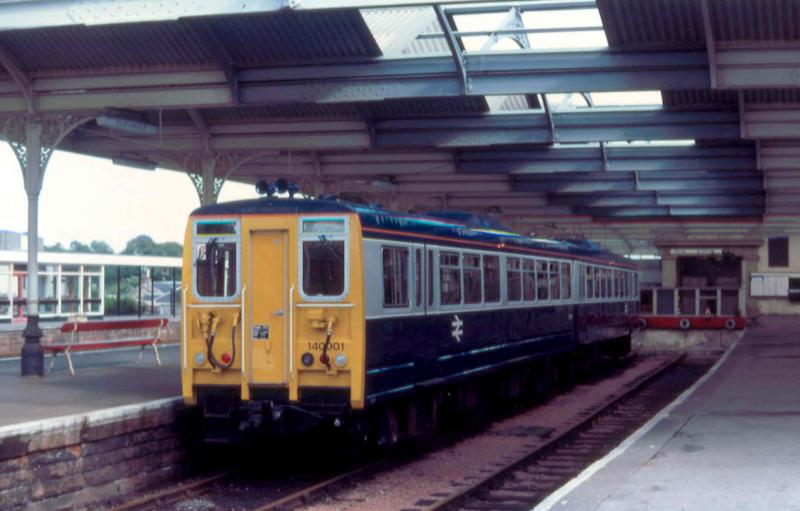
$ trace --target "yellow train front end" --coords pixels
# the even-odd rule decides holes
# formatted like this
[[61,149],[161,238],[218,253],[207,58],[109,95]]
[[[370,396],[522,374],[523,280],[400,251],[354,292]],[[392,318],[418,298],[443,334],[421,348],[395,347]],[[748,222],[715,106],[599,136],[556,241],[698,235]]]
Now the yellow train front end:
[[[182,385],[184,402],[202,409],[208,429],[207,440],[223,440],[241,430],[256,429],[293,433],[327,421],[339,425],[353,412],[364,407],[365,339],[361,253],[361,231],[358,216],[351,213],[271,213],[271,201],[264,199],[254,213],[231,214],[232,206],[200,208],[190,219],[185,236],[182,293]],[[291,209],[282,204],[273,209]]]

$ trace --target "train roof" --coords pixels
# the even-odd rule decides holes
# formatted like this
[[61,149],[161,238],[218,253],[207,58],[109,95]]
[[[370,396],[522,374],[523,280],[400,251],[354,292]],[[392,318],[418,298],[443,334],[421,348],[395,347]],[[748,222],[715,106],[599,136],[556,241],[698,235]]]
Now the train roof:
[[447,238],[455,242],[469,242],[504,246],[511,248],[586,257],[617,265],[632,266],[631,262],[622,257],[604,250],[588,240],[558,240],[527,236],[509,230],[495,221],[462,212],[436,211],[429,214],[402,213],[383,209],[379,207],[337,200],[317,199],[261,198],[257,199],[227,202],[203,206],[193,211],[192,215],[306,214],[339,214],[354,213],[359,215],[364,231],[379,231],[389,234],[410,234],[425,237]]

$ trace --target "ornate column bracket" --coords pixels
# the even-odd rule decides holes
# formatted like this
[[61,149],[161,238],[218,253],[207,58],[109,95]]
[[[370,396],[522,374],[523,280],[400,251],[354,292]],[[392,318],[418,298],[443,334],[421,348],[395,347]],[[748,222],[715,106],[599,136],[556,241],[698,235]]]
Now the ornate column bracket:
[[[3,123],[2,134],[11,146],[19,163],[23,174],[26,192],[38,194],[41,189],[46,168],[55,149],[67,135],[75,129],[93,118],[88,116],[79,116],[64,114],[48,114],[46,115],[19,115],[10,117]],[[32,152],[38,152],[39,156],[38,165],[29,165],[29,157]],[[30,151],[33,145],[39,148],[35,151]]]
[[221,189],[230,176],[243,165],[261,156],[266,153],[247,153],[225,152],[220,153],[206,152],[204,153],[187,153],[170,159],[186,171],[196,190],[200,201],[202,205],[213,204],[217,202]]

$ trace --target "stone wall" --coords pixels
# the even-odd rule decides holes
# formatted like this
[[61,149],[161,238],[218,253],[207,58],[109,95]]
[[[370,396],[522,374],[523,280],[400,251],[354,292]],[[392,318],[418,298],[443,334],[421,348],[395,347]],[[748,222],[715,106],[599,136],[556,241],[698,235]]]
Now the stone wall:
[[179,399],[167,399],[139,405],[132,405],[80,415],[0,428],[0,507],[4,510],[61,509],[97,509],[125,495],[171,481],[191,471],[187,446],[188,416]]
[[[133,338],[148,335],[155,335],[155,329],[131,329],[128,330],[89,332],[80,335],[80,339],[85,341]],[[22,333],[22,325],[19,330],[0,330],[0,357],[13,356],[19,356],[23,342]],[[49,344],[69,341],[69,334],[61,334],[60,329],[60,324],[53,326],[49,324],[42,329],[43,333],[42,344]],[[162,333],[162,340],[166,343],[180,341],[180,320],[173,320],[168,323],[166,331]]]

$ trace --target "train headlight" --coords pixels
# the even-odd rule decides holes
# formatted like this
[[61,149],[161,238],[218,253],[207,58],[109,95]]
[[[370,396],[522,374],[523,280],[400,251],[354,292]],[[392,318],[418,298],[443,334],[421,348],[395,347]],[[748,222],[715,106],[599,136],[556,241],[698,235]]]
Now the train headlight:
[[204,353],[202,352],[196,352],[194,356],[194,363],[198,366],[202,366],[206,361],[206,357]]
[[309,367],[313,364],[314,360],[314,356],[311,353],[307,352],[301,355],[301,362],[304,366]]
[[347,358],[345,354],[341,353],[340,353],[336,355],[335,359],[335,363],[337,367],[344,367],[347,362]]

